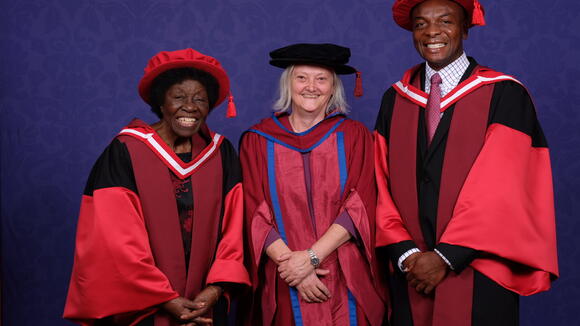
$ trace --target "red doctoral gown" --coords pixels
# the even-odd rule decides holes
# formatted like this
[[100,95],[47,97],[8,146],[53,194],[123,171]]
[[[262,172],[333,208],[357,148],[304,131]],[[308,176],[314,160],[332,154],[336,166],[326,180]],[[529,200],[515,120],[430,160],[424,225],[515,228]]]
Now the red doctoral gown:
[[[170,317],[158,308],[159,304],[180,296],[192,299],[209,283],[225,282],[249,285],[249,277],[243,265],[243,197],[239,163],[233,146],[223,136],[211,132],[205,125],[192,139],[194,158],[185,164],[163,141],[151,127],[139,120],[133,120],[110,144],[94,166],[84,192],[78,224],[74,264],[64,313],[64,317],[83,325],[105,324],[124,325],[135,325],[145,318],[154,314],[154,326],[177,325]],[[191,178],[191,186],[194,205],[190,261],[186,265],[174,185],[171,176],[172,172],[179,179]]]
[[[482,325],[518,325],[518,295],[530,295],[547,290],[558,275],[552,181],[548,148],[537,119],[533,104],[526,90],[516,79],[477,65],[471,58],[470,65],[458,86],[442,98],[441,109],[444,114],[430,146],[426,143],[424,111],[428,95],[422,92],[424,65],[408,70],[403,79],[385,93],[375,130],[375,162],[379,196],[377,207],[377,246],[386,248],[394,263],[390,278],[393,294],[393,325],[437,326]],[[455,267],[430,296],[419,295],[413,288],[408,288],[404,276],[395,264],[402,253],[413,247],[428,250],[438,249]]]
[[[317,125],[302,133],[291,132],[287,114],[283,114],[262,121],[243,135],[240,152],[244,178],[246,221],[249,243],[248,264],[255,291],[251,325],[367,325],[380,326],[385,311],[383,293],[377,279],[376,260],[374,253],[374,217],[376,194],[372,163],[373,157],[372,138],[367,129],[360,123],[336,114],[329,116]],[[324,303],[306,303],[278,275],[275,264],[265,255],[264,246],[269,232],[275,228],[292,251],[307,249],[333,224],[338,215],[347,212],[359,236],[360,241],[351,240],[342,245],[322,263],[321,268],[330,269],[331,274],[320,279],[331,291],[332,298]],[[336,311],[341,309],[347,313],[336,320]]]

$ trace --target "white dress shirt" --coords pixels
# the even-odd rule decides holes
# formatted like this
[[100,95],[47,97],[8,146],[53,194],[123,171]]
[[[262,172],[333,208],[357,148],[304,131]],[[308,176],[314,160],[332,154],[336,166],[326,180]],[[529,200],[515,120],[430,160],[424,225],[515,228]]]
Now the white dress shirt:
[[442,80],[441,86],[441,95],[442,97],[449,93],[450,91],[458,85],[461,78],[467,69],[469,65],[469,61],[464,51],[461,56],[457,59],[445,67],[438,71],[435,70],[428,65],[430,64],[426,64],[425,92],[429,93],[431,84],[430,81],[431,77],[438,72]]

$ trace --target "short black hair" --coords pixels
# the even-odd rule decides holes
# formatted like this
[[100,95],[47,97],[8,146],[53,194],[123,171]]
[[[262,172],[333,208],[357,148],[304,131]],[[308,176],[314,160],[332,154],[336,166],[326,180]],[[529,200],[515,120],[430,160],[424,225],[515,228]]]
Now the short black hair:
[[216,104],[219,92],[219,85],[215,77],[205,71],[189,67],[177,68],[168,70],[158,75],[153,81],[150,90],[150,101],[151,111],[157,115],[160,119],[164,117],[161,111],[161,107],[164,102],[166,93],[173,85],[182,83],[187,80],[192,80],[197,81],[204,86],[208,95],[209,106],[211,110]]

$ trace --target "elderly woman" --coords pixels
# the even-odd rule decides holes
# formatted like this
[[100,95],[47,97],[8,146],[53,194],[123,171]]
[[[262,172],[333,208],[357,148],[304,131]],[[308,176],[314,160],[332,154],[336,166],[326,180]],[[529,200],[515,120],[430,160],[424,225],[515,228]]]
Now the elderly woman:
[[377,279],[376,262],[374,254],[374,217],[376,194],[373,166],[373,149],[371,135],[364,125],[345,116],[347,110],[342,83],[337,74],[349,74],[357,71],[346,64],[350,55],[350,49],[330,44],[295,44],[271,52],[271,64],[285,69],[280,78],[280,96],[274,107],[278,112],[254,126],[243,135],[240,151],[244,180],[247,227],[249,234],[249,264],[255,291],[251,325],[381,325],[385,311],[385,301],[380,283]]
[[151,125],[137,119],[130,122],[109,145],[94,166],[84,191],[77,231],[75,258],[64,317],[83,325],[148,325],[163,326],[183,324],[189,325],[226,324],[227,302],[223,302],[223,292],[240,284],[249,285],[249,277],[243,265],[243,249],[242,236],[243,214],[241,176],[238,158],[230,142],[222,136],[209,130],[205,122],[209,112],[229,95],[229,79],[218,61],[191,49],[170,52],[161,52],[151,59],[139,84],[139,94],[161,120]]

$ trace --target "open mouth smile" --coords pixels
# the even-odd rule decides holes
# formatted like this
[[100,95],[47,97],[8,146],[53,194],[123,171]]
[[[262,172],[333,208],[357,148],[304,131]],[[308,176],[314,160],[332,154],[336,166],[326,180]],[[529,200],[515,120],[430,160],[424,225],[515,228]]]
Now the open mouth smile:
[[443,47],[447,45],[446,43],[429,43],[424,45],[429,49],[438,49]]
[[197,118],[189,117],[180,117],[176,119],[179,125],[183,127],[193,127],[198,121],[198,119]]

